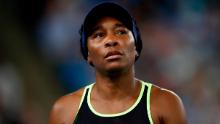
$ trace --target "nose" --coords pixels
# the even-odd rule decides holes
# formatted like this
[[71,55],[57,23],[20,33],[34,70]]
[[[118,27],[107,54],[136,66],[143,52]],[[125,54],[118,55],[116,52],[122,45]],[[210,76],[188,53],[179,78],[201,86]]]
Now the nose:
[[114,40],[112,40],[105,43],[106,48],[107,47],[117,46],[118,44],[118,42]]
[[114,38],[113,37],[109,37],[106,39],[105,46],[106,47],[110,47],[117,46],[118,45],[118,41]]

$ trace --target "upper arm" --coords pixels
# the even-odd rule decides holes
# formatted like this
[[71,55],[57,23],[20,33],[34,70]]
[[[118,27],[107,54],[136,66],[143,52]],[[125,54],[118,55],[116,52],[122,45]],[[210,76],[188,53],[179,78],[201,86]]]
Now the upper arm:
[[66,117],[65,118],[65,113],[64,110],[65,112],[64,108],[65,109],[63,104],[62,101],[63,100],[58,99],[60,100],[56,101],[52,108],[49,118],[49,124],[60,124],[65,123]]
[[162,93],[162,97],[164,98],[160,98],[164,101],[162,102],[163,104],[163,109],[162,109],[163,111],[162,116],[164,117],[162,117],[165,124],[185,124],[187,123],[186,118],[186,116],[184,108],[182,101],[179,96],[178,96],[173,92],[167,90],[163,90],[161,91]]
[[51,111],[50,113],[49,120],[49,124],[69,124],[73,123],[75,117],[77,113],[81,98],[83,90],[79,90],[78,92],[64,96],[58,99],[53,106]]
[[153,112],[155,112],[154,115],[158,116],[156,117],[159,122],[159,123],[168,124],[187,124],[187,121],[185,112],[183,104],[179,96],[178,96],[173,92],[165,89],[157,88],[156,92],[156,96],[155,94],[153,95],[157,98],[152,98],[154,99],[154,103],[152,103],[156,105],[153,105],[156,111]]

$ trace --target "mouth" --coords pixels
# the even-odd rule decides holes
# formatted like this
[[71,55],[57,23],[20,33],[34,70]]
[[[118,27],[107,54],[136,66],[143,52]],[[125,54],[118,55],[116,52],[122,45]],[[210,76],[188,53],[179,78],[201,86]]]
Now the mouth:
[[109,60],[116,59],[120,58],[122,55],[122,53],[118,51],[111,51],[107,53],[104,58]]

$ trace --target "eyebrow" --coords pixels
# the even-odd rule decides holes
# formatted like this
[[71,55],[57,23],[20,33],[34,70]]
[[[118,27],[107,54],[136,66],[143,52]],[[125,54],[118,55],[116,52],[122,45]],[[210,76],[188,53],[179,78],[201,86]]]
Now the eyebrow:
[[[114,29],[119,27],[126,28],[127,28],[124,24],[120,23],[116,23],[113,28]],[[97,30],[102,28],[102,26],[100,25],[95,26],[94,28],[92,28],[91,32],[93,32]]]
[[122,27],[123,28],[127,28],[124,24],[120,23],[116,23],[114,27],[115,28]]
[[91,32],[93,32],[97,30],[102,28],[102,26],[101,25],[97,25],[91,29]]

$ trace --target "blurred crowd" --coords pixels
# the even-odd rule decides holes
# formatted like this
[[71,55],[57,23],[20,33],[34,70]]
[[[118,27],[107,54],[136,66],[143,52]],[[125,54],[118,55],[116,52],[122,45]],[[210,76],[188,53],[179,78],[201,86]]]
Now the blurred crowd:
[[[92,6],[105,0],[41,0],[35,1],[19,0],[9,0],[0,4],[0,12],[2,16],[0,20],[1,34],[0,41],[0,124],[40,124],[47,123],[48,115],[54,101],[59,97],[63,95],[74,91],[83,86],[95,81],[93,70],[82,57],[80,53],[79,42],[80,36],[78,31],[86,14]],[[182,99],[186,109],[187,117],[189,124],[220,124],[220,104],[220,63],[220,2],[217,0],[121,0],[123,1],[110,0],[122,5],[130,11],[136,20],[142,36],[143,44],[143,48],[140,59],[135,63],[136,73],[136,77],[159,86],[175,91]]]

